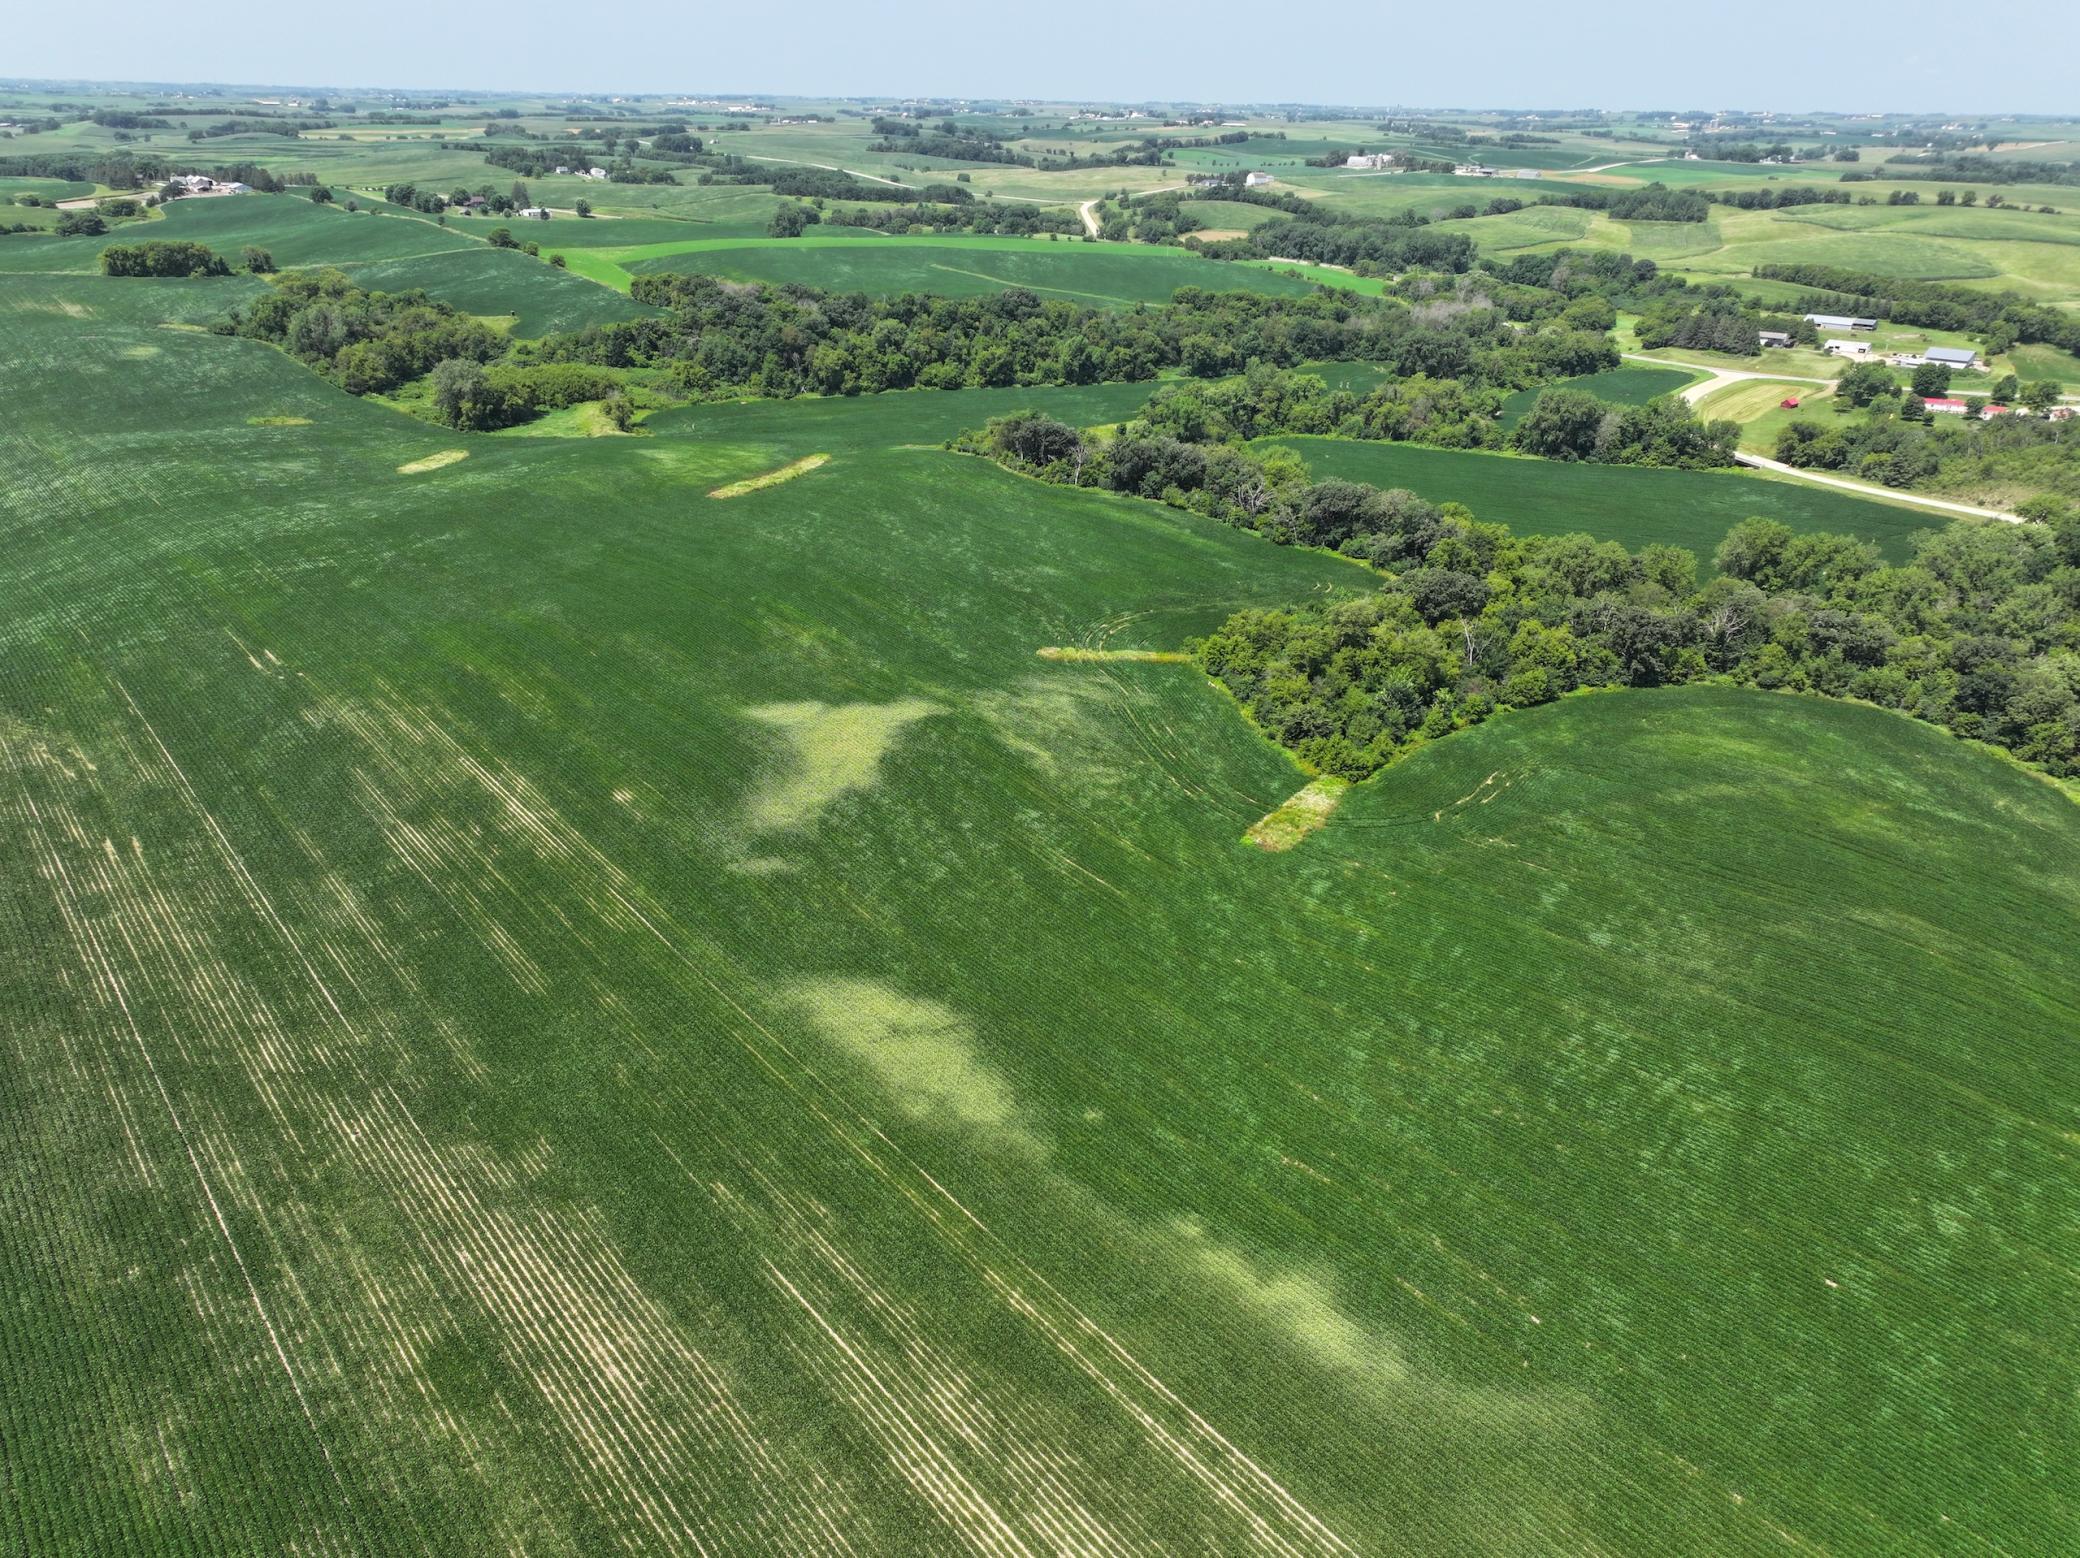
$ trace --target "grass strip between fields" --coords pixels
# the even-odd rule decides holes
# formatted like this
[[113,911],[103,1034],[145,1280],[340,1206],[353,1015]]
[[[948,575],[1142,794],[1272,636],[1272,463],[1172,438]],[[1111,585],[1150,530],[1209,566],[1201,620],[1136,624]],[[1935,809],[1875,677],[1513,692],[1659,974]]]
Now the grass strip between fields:
[[788,481],[821,467],[831,458],[827,453],[817,453],[802,458],[769,472],[722,486],[710,491],[709,496],[716,499],[727,499],[741,496]]
[[1191,656],[1181,651],[1134,649],[1109,650],[1077,647],[1045,646],[1036,651],[1038,657],[1052,661],[1086,663],[1091,662],[1129,662],[1171,664],[1189,663]]

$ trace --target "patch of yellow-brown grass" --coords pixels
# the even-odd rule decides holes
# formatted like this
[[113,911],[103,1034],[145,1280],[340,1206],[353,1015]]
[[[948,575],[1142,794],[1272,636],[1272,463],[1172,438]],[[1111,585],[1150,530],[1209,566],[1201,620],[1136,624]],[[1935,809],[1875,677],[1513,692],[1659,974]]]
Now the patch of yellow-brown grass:
[[401,474],[420,474],[439,469],[466,459],[469,451],[461,449],[451,449],[437,452],[424,458],[399,465],[396,470]]
[[1180,651],[1137,649],[1109,650],[1077,647],[1045,646],[1036,651],[1039,658],[1061,662],[1134,662],[1172,664],[1189,662],[1191,656]]
[[1246,841],[1266,851],[1277,852],[1291,849],[1309,834],[1324,825],[1349,787],[1349,781],[1333,776],[1324,776],[1314,780],[1249,828],[1245,835]]
[[708,494],[711,498],[724,499],[738,497],[791,480],[816,469],[828,462],[829,454],[818,453],[804,457],[775,470],[714,489]]

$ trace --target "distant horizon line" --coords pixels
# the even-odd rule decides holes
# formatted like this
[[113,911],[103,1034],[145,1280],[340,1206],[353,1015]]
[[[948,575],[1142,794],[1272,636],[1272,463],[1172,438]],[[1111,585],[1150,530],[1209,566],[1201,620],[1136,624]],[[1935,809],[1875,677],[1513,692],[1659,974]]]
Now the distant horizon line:
[[1366,104],[1284,99],[1109,98],[998,93],[967,94],[887,93],[746,90],[739,91],[681,88],[628,89],[297,82],[284,80],[215,81],[202,79],[59,76],[11,76],[0,78],[0,91],[31,91],[76,88],[127,89],[205,89],[213,91],[288,91],[310,94],[445,94],[484,98],[525,97],[613,100],[683,99],[783,102],[967,104],[998,103],[1014,106],[1083,106],[1127,109],[1348,111],[1354,117],[1406,113],[1507,114],[1523,116],[1598,114],[1611,115],[1701,113],[1783,117],[1882,118],[1942,116],[1951,118],[2080,120],[2080,106],[2065,114],[2046,110],[1923,108],[1854,109],[1729,106],[1677,110],[1588,104],[1566,105]]

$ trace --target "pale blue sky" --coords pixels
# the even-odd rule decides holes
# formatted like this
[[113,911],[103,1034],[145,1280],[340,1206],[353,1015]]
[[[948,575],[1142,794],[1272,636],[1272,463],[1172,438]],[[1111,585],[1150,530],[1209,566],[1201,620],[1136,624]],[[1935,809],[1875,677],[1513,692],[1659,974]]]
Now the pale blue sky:
[[321,7],[266,0],[200,0],[170,10],[155,0],[107,0],[81,7],[19,2],[0,42],[0,72],[27,77],[563,91],[682,91],[1337,103],[1414,106],[1760,108],[2080,114],[2080,4],[2059,0],[1990,7],[1947,0],[1850,0],[1796,7],[1663,0],[1317,5],[1056,0],[1028,4],[837,0],[584,4],[545,1],[357,0]]

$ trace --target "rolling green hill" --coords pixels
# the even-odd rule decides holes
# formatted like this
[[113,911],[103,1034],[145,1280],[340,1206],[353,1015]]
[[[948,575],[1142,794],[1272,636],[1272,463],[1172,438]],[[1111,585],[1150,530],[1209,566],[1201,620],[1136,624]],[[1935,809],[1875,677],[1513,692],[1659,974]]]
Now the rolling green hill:
[[266,248],[281,268],[328,264],[341,265],[416,257],[475,248],[479,241],[426,218],[369,211],[346,212],[340,205],[317,205],[297,195],[253,195],[175,200],[155,222],[119,226],[100,238],[17,239],[0,244],[0,272],[93,272],[106,245],[147,239],[199,241],[236,264],[241,247],[249,245]]

